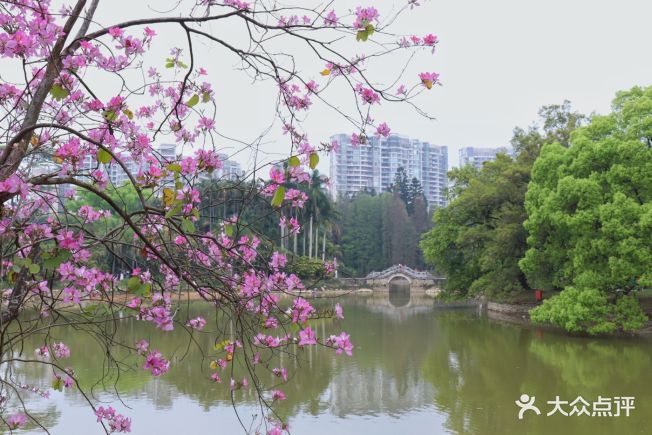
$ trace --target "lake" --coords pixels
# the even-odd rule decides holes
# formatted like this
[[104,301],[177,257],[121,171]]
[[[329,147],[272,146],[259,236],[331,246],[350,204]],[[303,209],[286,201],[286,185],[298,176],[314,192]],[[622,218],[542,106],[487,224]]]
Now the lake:
[[[389,293],[339,298],[345,313],[344,321],[317,320],[317,335],[343,330],[350,333],[355,347],[353,357],[336,356],[331,349],[296,350],[297,360],[285,355],[279,362],[291,372],[288,384],[281,386],[288,398],[277,408],[279,415],[286,416],[293,434],[499,434],[650,434],[649,423],[652,413],[652,341],[639,338],[574,338],[548,329],[497,322],[477,308],[450,308],[435,306],[431,297],[406,290],[393,289]],[[171,371],[159,378],[128,370],[103,385],[95,385],[95,395],[133,419],[132,433],[162,435],[219,433],[228,434],[244,433],[230,400],[228,385],[211,383],[209,363],[194,346],[188,346],[188,335],[179,329],[163,335],[145,322],[126,320],[121,333],[134,340],[146,337],[167,356],[173,355]],[[84,435],[104,433],[78,390],[53,392],[49,400],[27,395],[30,409],[40,416],[54,435]],[[104,356],[94,339],[61,329],[56,336],[68,344],[73,352],[69,363],[88,388],[102,376]],[[580,396],[590,403],[602,398],[635,397],[634,407],[628,416],[615,417],[546,415],[553,407],[547,403],[556,397],[571,402]],[[259,409],[252,391],[236,391],[235,398],[240,421],[248,428]],[[19,371],[26,381],[48,388],[53,375],[46,366],[24,366]],[[534,397],[542,415],[529,411],[519,421],[516,402],[523,393]],[[200,345],[212,346],[209,334],[197,338]],[[117,389],[123,404],[104,390]],[[260,378],[268,384],[276,379],[266,372]],[[15,433],[42,433],[32,427]],[[328,300],[319,303],[331,307],[336,301]],[[28,351],[38,344],[26,342]]]

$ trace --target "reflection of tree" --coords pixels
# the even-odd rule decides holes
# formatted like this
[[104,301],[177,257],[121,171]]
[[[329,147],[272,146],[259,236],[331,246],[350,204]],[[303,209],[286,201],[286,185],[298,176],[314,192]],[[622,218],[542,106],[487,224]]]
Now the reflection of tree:
[[[614,385],[631,385],[639,380],[642,374],[649,369],[651,356],[649,352],[644,351],[640,343],[625,345],[620,342],[601,342],[569,338],[562,341],[532,341],[529,346],[529,351],[547,365],[555,368],[564,383],[579,389],[589,389],[597,395],[603,393],[606,379]],[[588,361],[599,361],[599,364],[586,363]],[[626,367],[626,370],[614,370],[618,367]]]
[[448,415],[446,426],[455,434],[500,434],[523,433],[539,434],[558,433],[586,434],[597,433],[634,433],[636,428],[644,427],[646,413],[642,411],[626,419],[573,418],[560,416],[539,417],[518,421],[514,401],[524,392],[537,397],[536,403],[544,413],[550,410],[546,402],[558,395],[564,400],[573,400],[581,394],[587,401],[596,400],[598,395],[606,396],[633,395],[639,404],[648,401],[651,395],[641,380],[650,361],[651,350],[633,342],[613,341],[598,342],[546,333],[516,326],[486,322],[463,313],[450,313],[437,316],[436,327],[439,331],[432,350],[422,365],[422,374],[435,388],[435,403],[438,409]]
[[[646,427],[644,403],[650,401],[648,367],[652,358],[652,350],[637,341],[617,340],[587,340],[488,321],[469,310],[447,310],[416,312],[397,321],[384,313],[371,311],[389,296],[374,296],[344,300],[345,320],[340,323],[325,319],[313,321],[311,325],[319,337],[344,329],[351,333],[355,344],[354,357],[336,356],[331,348],[290,349],[297,357],[285,354],[270,360],[265,354],[255,372],[265,386],[283,388],[288,398],[275,406],[277,413],[291,422],[296,414],[318,415],[328,413],[341,417],[353,415],[401,415],[434,404],[438,410],[447,416],[446,427],[455,434],[635,433],[634,428]],[[99,391],[116,389],[127,403],[144,398],[160,410],[174,409],[178,397],[186,397],[207,411],[215,407],[231,406],[228,371],[222,372],[223,384],[210,382],[209,360],[202,354],[213,350],[212,334],[194,334],[190,347],[187,333],[182,328],[163,334],[146,322],[123,320],[129,324],[120,329],[120,340],[128,343],[144,337],[172,360],[170,372],[160,378],[141,377],[142,359],[127,360],[119,378],[114,371],[106,377],[100,343],[66,329],[56,330],[57,338],[71,345],[72,355],[65,365],[73,366],[82,383],[88,387],[105,378],[95,389],[101,399],[110,399]],[[539,406],[547,413],[546,402],[557,396],[570,401],[580,395],[589,401],[601,396],[634,395],[638,407],[628,419],[545,417],[517,421],[514,401],[523,393],[535,395]],[[40,365],[22,364],[16,375],[46,389],[51,383],[51,372]],[[56,422],[60,418],[49,401],[35,397],[29,408],[45,413]],[[235,393],[236,404],[255,411],[256,400],[253,390],[240,390]],[[290,383],[280,385],[269,369],[283,366],[291,376]],[[83,399],[76,391],[66,391],[66,403],[82,403]],[[26,352],[40,344],[33,336],[25,345]],[[246,371],[238,365],[234,377],[240,380]],[[332,307],[333,300],[322,300],[316,306]],[[196,311],[192,312],[211,318],[211,311]],[[418,300],[413,293],[411,304]]]

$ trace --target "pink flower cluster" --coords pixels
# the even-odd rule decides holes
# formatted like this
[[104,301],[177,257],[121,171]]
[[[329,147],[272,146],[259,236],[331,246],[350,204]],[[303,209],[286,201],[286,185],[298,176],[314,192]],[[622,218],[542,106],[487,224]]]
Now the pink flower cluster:
[[61,359],[70,357],[70,349],[62,342],[56,343],[56,341],[53,347],[53,352],[56,357],[57,358]]
[[419,74],[419,78],[421,79],[422,83],[427,89],[431,89],[433,85],[438,83],[439,74],[434,72],[423,72]]
[[122,433],[131,432],[131,419],[117,413],[116,410],[110,407],[105,408],[101,406],[94,412],[97,418],[97,422],[100,422],[104,419],[109,426],[111,432],[115,432]]
[[200,331],[204,328],[206,324],[206,320],[202,317],[197,317],[193,319],[192,319],[187,322],[187,326],[191,328],[192,329]]
[[248,2],[246,2],[239,0],[224,0],[224,5],[233,7],[240,10],[245,11],[249,10],[250,6]]
[[370,88],[365,87],[361,84],[357,84],[355,88],[356,91],[364,103],[369,105],[376,104],[380,104],[380,95]]
[[159,376],[165,374],[169,369],[170,364],[162,355],[158,350],[152,350],[147,354],[145,362],[143,368],[150,371],[153,376]]
[[331,335],[326,342],[327,345],[333,345],[336,349],[336,354],[338,355],[344,352],[349,356],[352,356],[352,350],[354,346],[350,341],[350,337],[348,333],[343,332],[338,335]]
[[26,415],[25,415],[21,413],[17,413],[10,415],[6,418],[6,422],[10,429],[13,430],[17,429],[25,425],[28,421]]
[[375,20],[378,21],[379,14],[377,10],[373,7],[361,8],[363,7],[356,7],[356,18],[352,26],[357,29],[365,29],[368,24]]
[[379,138],[380,136],[384,137],[388,137],[391,131],[391,130],[388,125],[384,122],[377,126],[376,134]]

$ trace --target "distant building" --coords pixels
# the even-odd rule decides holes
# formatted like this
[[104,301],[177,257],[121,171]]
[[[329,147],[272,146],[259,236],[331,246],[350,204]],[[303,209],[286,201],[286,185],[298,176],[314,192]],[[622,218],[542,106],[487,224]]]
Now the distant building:
[[218,154],[219,159],[222,163],[221,167],[215,170],[210,174],[206,172],[201,173],[200,180],[206,180],[211,179],[218,180],[222,179],[231,180],[236,180],[244,178],[244,171],[239,163],[228,159],[228,154]]
[[[211,175],[204,171],[200,175],[200,180],[213,179],[238,179],[243,177],[244,173],[239,163],[228,159],[228,154],[217,154],[222,163],[222,167],[215,170]],[[107,170],[107,174],[111,184],[119,187],[129,180],[127,173],[117,162],[113,161],[106,165],[102,165]],[[178,161],[177,148],[175,144],[162,144],[154,148],[153,155],[160,160],[163,165],[170,162]],[[133,160],[125,155],[126,158],[121,159],[124,165],[132,176],[136,177],[138,173],[145,170],[145,161]],[[94,155],[87,155],[84,162],[83,167],[86,170],[93,170],[99,167]],[[174,183],[174,179],[171,174],[165,180],[164,184],[169,185]]]
[[388,189],[399,167],[405,168],[409,178],[415,177],[421,182],[429,207],[442,207],[446,206],[445,191],[447,186],[448,150],[446,146],[439,146],[398,134],[392,134],[386,138],[370,137],[365,144],[353,146],[349,135],[339,134],[331,137],[331,141],[337,141],[340,145],[340,151],[331,155],[330,169],[331,189],[332,196],[351,196],[361,191],[373,191],[380,193]]
[[501,153],[510,154],[510,149],[503,147],[492,148],[474,147],[465,147],[459,150],[459,160],[460,168],[469,164],[474,166],[479,169],[483,166],[484,162],[491,161],[495,161],[497,153]]

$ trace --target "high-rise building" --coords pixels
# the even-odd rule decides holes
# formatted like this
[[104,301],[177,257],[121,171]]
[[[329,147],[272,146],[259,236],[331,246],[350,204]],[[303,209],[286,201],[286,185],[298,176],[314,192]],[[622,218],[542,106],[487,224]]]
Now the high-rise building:
[[340,145],[340,151],[332,154],[330,165],[331,192],[334,197],[343,196],[351,196],[360,191],[373,191],[380,193],[387,190],[392,182],[398,169],[404,168],[409,178],[416,177],[421,183],[430,208],[446,206],[445,190],[447,186],[448,150],[446,146],[439,146],[398,134],[392,134],[387,138],[369,137],[364,144],[353,146],[349,135],[339,134],[331,137],[331,141],[337,141]]
[[244,172],[241,166],[238,162],[229,159],[227,154],[218,154],[218,158],[221,160],[222,166],[214,171],[210,174],[203,172],[200,176],[201,180],[213,179],[234,180],[242,179],[244,176]]
[[479,169],[483,166],[484,162],[491,161],[495,161],[497,153],[501,153],[510,154],[510,150],[505,147],[490,148],[474,147],[464,147],[459,150],[459,161],[460,167],[470,164]]
[[[222,163],[222,167],[217,169],[211,174],[204,172],[200,174],[200,180],[211,179],[237,179],[242,177],[244,173],[239,163],[228,159],[228,154],[217,154]],[[128,175],[118,163],[114,161],[104,165],[99,165],[93,155],[87,155],[83,165],[83,169],[90,170],[102,166],[106,169],[108,177],[112,185],[120,186],[129,180]],[[175,144],[162,144],[154,148],[153,154],[157,158],[164,164],[177,161],[179,157],[177,154],[177,148]],[[124,165],[134,177],[142,170],[146,170],[144,161],[139,161],[129,158],[125,158],[121,160]],[[164,181],[164,185],[169,185],[174,184],[174,177],[170,174]]]

